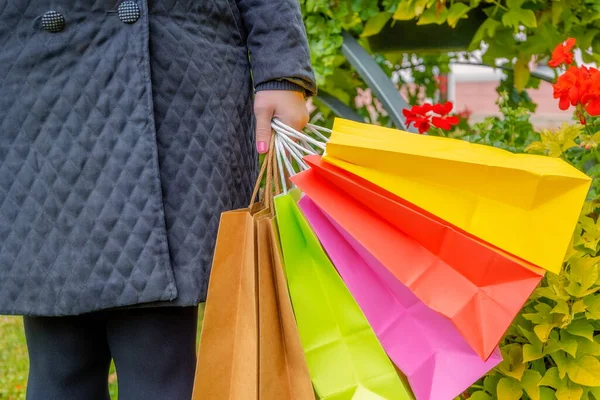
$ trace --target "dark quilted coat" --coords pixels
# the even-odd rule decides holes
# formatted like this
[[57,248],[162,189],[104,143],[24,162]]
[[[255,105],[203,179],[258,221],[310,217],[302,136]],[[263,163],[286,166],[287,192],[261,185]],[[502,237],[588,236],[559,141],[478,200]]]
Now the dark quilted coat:
[[297,0],[137,0],[124,3],[114,0],[0,0],[0,314],[47,315],[75,315],[97,310],[140,305],[194,306],[205,299],[210,266],[220,212],[247,205],[257,166],[253,134],[252,103],[253,85],[284,79],[303,86],[309,93],[315,91],[306,40]]

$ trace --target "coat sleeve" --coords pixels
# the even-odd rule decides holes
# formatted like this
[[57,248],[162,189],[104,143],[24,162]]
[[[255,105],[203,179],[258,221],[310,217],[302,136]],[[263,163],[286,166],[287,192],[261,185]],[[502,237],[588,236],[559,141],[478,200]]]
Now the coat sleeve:
[[263,84],[274,81],[288,81],[300,86],[304,89],[307,95],[315,95],[317,90],[313,70],[311,65],[309,48],[306,33],[301,14],[298,0],[236,0],[248,35],[247,41],[250,54],[250,60],[255,87],[259,87]]

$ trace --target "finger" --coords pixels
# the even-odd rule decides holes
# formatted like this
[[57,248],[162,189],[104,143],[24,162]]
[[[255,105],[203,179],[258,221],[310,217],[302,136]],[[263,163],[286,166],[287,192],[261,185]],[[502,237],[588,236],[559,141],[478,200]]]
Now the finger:
[[281,121],[285,124],[289,126],[298,131],[302,131],[309,121],[309,114],[305,106],[303,105],[297,108],[292,113],[280,117]]
[[257,151],[262,154],[267,153],[268,151],[272,134],[271,123],[273,117],[274,111],[273,109],[265,108],[260,108],[255,111],[256,121],[256,137]]

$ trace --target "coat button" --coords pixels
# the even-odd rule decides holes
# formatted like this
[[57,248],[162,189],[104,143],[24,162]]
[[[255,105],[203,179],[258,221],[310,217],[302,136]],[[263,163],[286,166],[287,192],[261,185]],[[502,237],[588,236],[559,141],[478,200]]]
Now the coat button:
[[123,1],[118,7],[118,16],[120,20],[124,23],[133,24],[139,19],[140,15],[140,9],[138,5],[135,1]]
[[54,33],[60,32],[64,30],[66,23],[63,15],[56,11],[48,11],[42,15],[42,26],[46,31]]

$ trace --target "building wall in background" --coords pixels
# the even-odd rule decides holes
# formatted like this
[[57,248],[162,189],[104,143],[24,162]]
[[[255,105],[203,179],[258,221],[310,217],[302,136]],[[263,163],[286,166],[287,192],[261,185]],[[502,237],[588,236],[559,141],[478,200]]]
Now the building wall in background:
[[[498,106],[494,103],[498,97],[496,89],[502,76],[502,71],[484,67],[454,65],[450,82],[453,87],[449,90],[451,98],[455,105],[455,110],[459,111],[469,107],[473,112],[472,117],[473,121],[479,121],[489,115],[499,115]],[[529,94],[534,102],[538,105],[536,112],[532,115],[531,120],[536,127],[542,129],[558,127],[564,121],[572,121],[572,110],[562,111],[558,108],[558,100],[553,98],[553,89],[550,83],[542,81],[538,90],[528,89]]]

